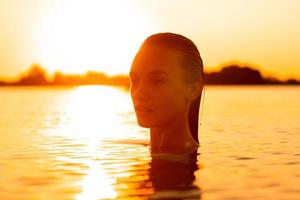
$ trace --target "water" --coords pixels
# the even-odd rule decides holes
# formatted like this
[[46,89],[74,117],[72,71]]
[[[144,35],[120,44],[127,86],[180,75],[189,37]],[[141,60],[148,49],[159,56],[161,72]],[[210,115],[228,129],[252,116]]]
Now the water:
[[122,89],[100,86],[87,86],[83,87],[0,87],[0,199],[10,200],[27,199],[183,199],[287,199],[300,199],[300,91],[300,87],[260,86],[210,86],[206,88],[202,125],[199,130],[201,145],[197,152],[184,155],[151,154],[147,142],[149,138],[148,131],[137,126],[128,92]]

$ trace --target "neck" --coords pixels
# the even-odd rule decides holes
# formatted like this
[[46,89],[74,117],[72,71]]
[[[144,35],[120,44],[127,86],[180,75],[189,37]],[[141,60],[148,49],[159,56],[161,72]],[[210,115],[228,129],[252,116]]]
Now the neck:
[[198,143],[194,140],[192,136],[188,125],[187,116],[183,116],[175,120],[168,124],[165,124],[161,126],[153,127],[150,128],[151,146],[152,149],[158,150],[167,149],[171,151],[176,153],[183,152],[189,149],[194,148],[198,146]]

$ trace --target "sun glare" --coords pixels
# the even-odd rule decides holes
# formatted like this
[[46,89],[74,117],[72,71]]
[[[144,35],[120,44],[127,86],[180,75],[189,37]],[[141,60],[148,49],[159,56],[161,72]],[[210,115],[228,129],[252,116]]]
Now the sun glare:
[[110,75],[123,73],[127,73],[132,59],[140,43],[144,38],[153,28],[153,22],[151,25],[150,18],[143,13],[142,7],[136,2],[130,1],[98,1],[94,0],[84,1],[79,1],[65,0],[56,5],[49,6],[48,10],[41,18],[37,24],[37,28],[35,37],[36,49],[36,59],[51,73],[57,70],[69,73],[83,73],[89,70],[102,71]]
[[111,138],[120,138],[124,137],[124,130],[121,125],[122,123],[118,113],[121,109],[123,111],[128,109],[128,104],[127,97],[124,92],[124,96],[118,95],[120,91],[118,89],[104,86],[83,86],[75,89],[72,94],[68,106],[68,112],[72,117],[72,121],[69,125],[70,130],[72,127],[77,129],[80,131],[74,132],[72,136],[85,137],[93,141],[97,141],[98,139]]
[[87,173],[87,174],[82,181],[82,192],[75,197],[76,200],[89,200],[102,198],[101,199],[115,198],[117,195],[116,191],[113,189],[112,184],[116,181],[109,177],[101,167],[102,166],[98,164],[94,161],[89,161],[88,163],[89,169]]

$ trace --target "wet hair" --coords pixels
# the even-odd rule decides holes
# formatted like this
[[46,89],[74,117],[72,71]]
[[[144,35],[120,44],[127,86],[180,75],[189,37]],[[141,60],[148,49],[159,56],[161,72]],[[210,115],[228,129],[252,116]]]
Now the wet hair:
[[[167,33],[160,33],[154,34],[148,37],[141,45],[140,49],[152,46],[156,46],[169,49],[174,50],[178,52],[182,55],[180,61],[180,65],[182,68],[183,73],[184,81],[188,83],[192,83],[200,79],[203,90],[204,83],[203,68],[203,64],[202,59],[198,50],[195,44],[189,39],[179,34],[171,33],[165,32]],[[198,136],[198,130],[199,110],[202,93],[201,91],[200,94],[196,99],[194,99],[190,106],[188,116],[189,128],[193,138],[199,143]]]

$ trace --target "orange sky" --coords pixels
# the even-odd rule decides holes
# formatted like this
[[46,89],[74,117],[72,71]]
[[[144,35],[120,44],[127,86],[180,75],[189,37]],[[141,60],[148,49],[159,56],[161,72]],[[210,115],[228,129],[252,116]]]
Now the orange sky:
[[143,39],[150,34],[158,32],[173,32],[180,33],[192,39],[199,48],[208,71],[228,62],[238,62],[242,64],[250,64],[259,69],[266,75],[272,75],[282,79],[289,78],[295,78],[300,79],[300,0],[253,0],[249,1],[239,0],[189,0],[185,1],[167,0],[121,0],[117,1],[83,0],[0,0],[0,75],[1,79],[14,77],[26,69],[33,63],[39,63],[52,73],[56,70],[71,73],[85,72],[87,70],[103,71],[109,74],[127,73],[133,56]]

